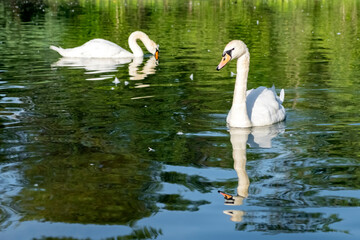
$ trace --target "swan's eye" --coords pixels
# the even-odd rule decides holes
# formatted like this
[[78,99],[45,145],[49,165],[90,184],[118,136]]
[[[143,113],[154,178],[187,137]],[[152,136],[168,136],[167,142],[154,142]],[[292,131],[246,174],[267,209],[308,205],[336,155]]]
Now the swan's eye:
[[230,56],[231,58],[232,56],[232,51],[235,49],[233,48],[225,52]]

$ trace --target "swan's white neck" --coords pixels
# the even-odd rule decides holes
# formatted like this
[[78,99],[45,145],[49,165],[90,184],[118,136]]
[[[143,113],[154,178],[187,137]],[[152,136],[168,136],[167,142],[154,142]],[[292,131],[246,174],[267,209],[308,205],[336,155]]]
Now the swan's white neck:
[[136,41],[138,40],[138,39],[142,41],[146,48],[149,50],[151,41],[149,37],[144,33],[139,31],[135,31],[129,36],[128,43],[131,50],[135,58],[136,57],[141,57],[144,55],[142,50]]
[[246,102],[247,82],[248,74],[249,70],[250,54],[246,48],[246,52],[237,60],[237,73],[234,91],[233,101],[230,113],[227,121],[230,127],[250,127],[252,125],[247,112]]

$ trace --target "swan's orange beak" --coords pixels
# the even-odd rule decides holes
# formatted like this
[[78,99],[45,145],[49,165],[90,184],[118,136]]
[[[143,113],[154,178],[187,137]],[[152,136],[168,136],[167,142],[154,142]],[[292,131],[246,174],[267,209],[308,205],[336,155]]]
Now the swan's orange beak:
[[224,197],[226,200],[230,200],[233,199],[233,196],[229,194],[227,194],[219,190],[218,189],[218,193],[219,193],[224,196]]
[[157,48],[156,51],[154,55],[156,60],[160,59],[159,58],[159,51]]
[[217,67],[216,69],[219,71],[221,69],[231,60],[231,56],[227,53],[226,52],[224,56],[223,54],[223,57],[221,61]]

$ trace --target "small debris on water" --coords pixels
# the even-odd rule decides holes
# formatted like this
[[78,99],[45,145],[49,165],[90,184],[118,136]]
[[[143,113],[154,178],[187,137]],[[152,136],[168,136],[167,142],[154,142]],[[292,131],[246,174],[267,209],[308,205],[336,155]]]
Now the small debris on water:
[[193,80],[193,74],[191,74],[190,77],[191,80]]
[[119,79],[116,77],[115,77],[114,81],[111,83],[114,83],[116,85],[120,83]]

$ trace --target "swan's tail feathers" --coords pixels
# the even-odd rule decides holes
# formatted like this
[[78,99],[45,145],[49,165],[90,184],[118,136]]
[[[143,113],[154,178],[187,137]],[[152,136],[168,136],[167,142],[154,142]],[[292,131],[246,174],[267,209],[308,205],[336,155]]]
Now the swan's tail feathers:
[[280,96],[279,97],[282,103],[283,101],[284,103],[285,93],[284,89],[283,88],[280,92]]
[[57,52],[61,55],[63,55],[63,51],[64,49],[60,47],[52,46],[50,46],[50,50],[51,49]]

